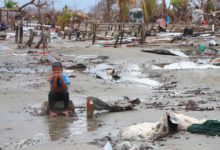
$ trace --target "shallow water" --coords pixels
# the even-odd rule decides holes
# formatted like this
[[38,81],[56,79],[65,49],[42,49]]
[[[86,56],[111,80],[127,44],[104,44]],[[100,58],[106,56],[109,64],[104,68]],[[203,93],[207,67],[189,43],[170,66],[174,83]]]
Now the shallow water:
[[[4,129],[0,140],[5,143],[1,143],[0,148],[8,149],[12,149],[16,148],[17,149],[24,148],[35,145],[57,141],[69,141],[69,142],[73,141],[77,142],[78,141],[84,141],[86,138],[88,141],[89,137],[84,136],[89,132],[97,130],[99,121],[94,119],[87,119],[85,112],[79,109],[76,109],[76,113],[74,117],[66,117],[62,116],[54,117],[50,117],[46,115],[40,116],[42,115],[38,115],[33,116],[27,109],[32,109],[29,107],[22,112],[16,113],[15,115],[11,115],[5,120],[0,121],[7,124],[8,128]],[[16,120],[16,124],[12,123]],[[5,126],[4,124],[1,125]]]
[[30,67],[17,68],[15,67],[0,67],[0,72],[6,73],[5,72],[9,73],[13,73],[18,74],[18,73],[23,74],[31,74],[42,73],[46,73],[51,71],[51,67],[49,66],[44,66],[38,65],[40,66]]

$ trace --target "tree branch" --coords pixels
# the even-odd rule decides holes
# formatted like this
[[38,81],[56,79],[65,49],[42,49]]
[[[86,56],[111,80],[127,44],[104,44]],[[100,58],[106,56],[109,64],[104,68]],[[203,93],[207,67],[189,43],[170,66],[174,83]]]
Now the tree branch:
[[29,5],[34,3],[35,0],[31,0],[31,1],[25,4],[18,9],[20,11],[22,11],[22,9]]

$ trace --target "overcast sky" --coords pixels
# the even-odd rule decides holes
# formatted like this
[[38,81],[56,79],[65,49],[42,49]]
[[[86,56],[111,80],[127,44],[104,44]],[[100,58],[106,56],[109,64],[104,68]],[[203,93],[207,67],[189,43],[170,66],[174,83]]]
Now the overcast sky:
[[[99,0],[54,0],[55,8],[60,9],[61,9],[66,5],[71,8],[75,9],[79,9],[85,11],[89,12],[87,11],[89,11],[91,7],[95,5],[96,2],[97,4]],[[14,0],[12,1],[18,2],[19,5],[21,5],[25,3],[31,1],[29,0]],[[0,7],[3,7],[4,5],[4,0],[0,0]],[[38,0],[34,0],[36,1]]]
[[[54,0],[55,8],[57,9],[61,9],[66,5],[71,8],[74,9],[78,9],[88,12],[92,6],[96,6],[94,5],[100,1],[98,0]],[[25,3],[31,1],[29,0],[15,0],[13,1],[18,2],[19,5],[21,5]],[[4,5],[4,0],[0,0],[0,7],[3,7]],[[167,1],[167,5],[168,5],[170,0],[165,0]],[[162,0],[157,0],[160,1]],[[38,0],[34,0],[36,1]]]

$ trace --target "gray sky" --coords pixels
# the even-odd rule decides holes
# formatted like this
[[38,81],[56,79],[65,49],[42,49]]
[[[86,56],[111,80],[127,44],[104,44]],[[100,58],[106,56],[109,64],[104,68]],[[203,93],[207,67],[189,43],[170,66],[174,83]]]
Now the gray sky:
[[[99,0],[54,0],[55,8],[60,9],[61,9],[66,5],[71,8],[75,9],[79,9],[85,11],[89,12],[87,11],[89,11],[91,7],[95,5],[96,2],[97,4]],[[25,3],[31,1],[29,0],[15,0],[13,1],[18,2],[19,5],[21,5]],[[0,0],[0,7],[3,7],[4,5],[4,0]]]
[[[57,9],[61,9],[66,5],[71,8],[74,9],[78,9],[88,12],[92,6],[95,6],[96,2],[97,4],[99,0],[54,0],[55,8]],[[31,1],[29,0],[14,0],[16,3],[17,1],[19,5],[21,5],[25,3]],[[0,7],[3,7],[4,5],[4,0],[0,0]],[[168,5],[170,0],[165,0],[167,1],[167,5]],[[157,0],[160,1],[162,0]]]

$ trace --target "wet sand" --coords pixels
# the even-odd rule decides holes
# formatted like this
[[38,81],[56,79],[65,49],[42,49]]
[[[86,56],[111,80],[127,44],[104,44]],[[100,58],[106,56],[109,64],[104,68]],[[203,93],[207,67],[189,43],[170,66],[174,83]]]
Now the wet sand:
[[[28,51],[32,51],[43,52],[40,50],[27,48],[23,49],[16,49],[13,39],[5,41],[0,41],[1,44],[9,48],[0,50],[0,82],[0,95],[1,99],[0,104],[0,120],[1,124],[0,129],[1,133],[0,142],[0,149],[64,149],[101,149],[106,142],[103,137],[109,137],[113,139],[117,139],[120,130],[132,125],[143,122],[158,122],[165,112],[173,110],[200,119],[220,119],[219,109],[220,101],[219,97],[220,69],[200,69],[178,70],[153,70],[151,65],[156,64],[167,64],[189,59],[176,56],[162,55],[141,52],[141,48],[104,48],[93,46],[89,46],[91,42],[79,42],[64,40],[54,40],[49,49],[54,57],[58,59],[66,66],[82,63],[87,66],[87,70],[83,72],[77,71],[65,70],[76,77],[71,77],[70,94],[70,98],[76,106],[85,106],[87,96],[94,96],[99,98],[106,102],[121,100],[124,95],[132,99],[139,98],[142,103],[136,109],[132,111],[112,113],[104,112],[95,112],[95,119],[87,119],[85,109],[76,109],[76,116],[68,118],[62,117],[53,118],[43,115],[34,115],[33,110],[37,111],[43,102],[47,100],[47,96],[49,91],[49,85],[47,81],[50,71],[50,67],[46,63],[40,64],[38,63],[48,57],[40,54],[27,54]],[[196,135],[185,132],[181,132],[167,137],[162,140],[151,142],[150,145],[156,149],[185,150],[204,150],[208,149],[217,150],[220,138],[202,135]],[[96,68],[97,64],[101,64],[115,68],[118,72],[122,79],[118,81],[113,80],[102,73],[106,68]],[[201,103],[201,108],[214,108],[200,111],[185,110],[185,106],[180,104],[186,103],[191,100]],[[142,78],[148,78],[164,85],[176,85],[169,88],[150,85],[153,82],[143,82]],[[149,107],[147,105],[155,102],[164,104],[162,107],[156,106]],[[108,56],[108,58],[100,57],[97,56]],[[97,78],[97,75],[101,76],[102,79]],[[95,74],[100,71],[102,74]],[[95,72],[90,71],[95,68]],[[195,94],[195,90],[200,91]]]

